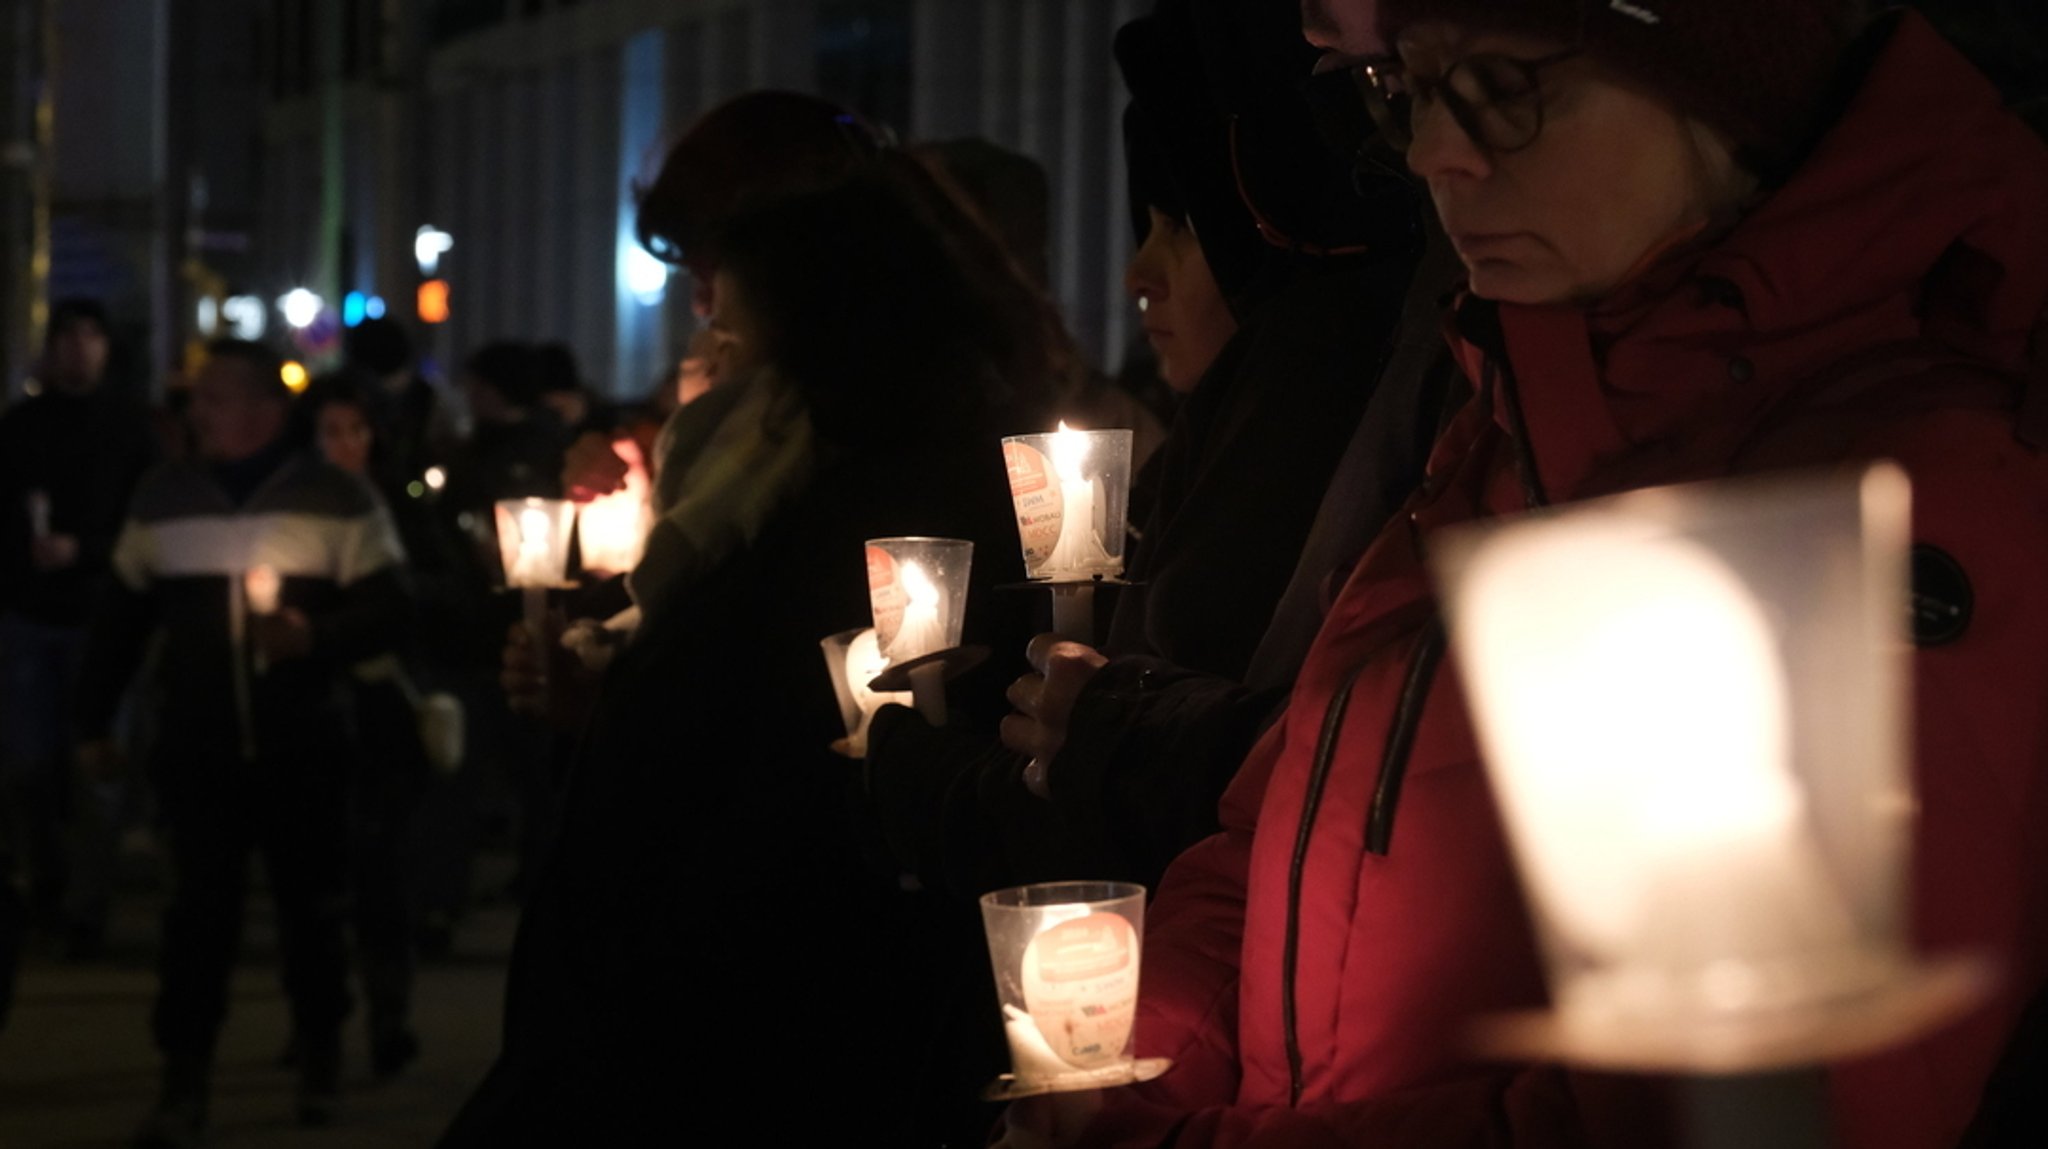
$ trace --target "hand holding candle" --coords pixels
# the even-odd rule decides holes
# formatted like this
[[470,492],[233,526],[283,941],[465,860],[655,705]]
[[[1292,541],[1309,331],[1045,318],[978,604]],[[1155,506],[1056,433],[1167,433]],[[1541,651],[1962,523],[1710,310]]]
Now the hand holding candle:
[[1003,743],[1011,749],[1032,756],[1022,775],[1025,787],[1040,798],[1050,798],[1048,767],[1064,744],[1068,724],[1082,689],[1108,661],[1099,651],[1080,643],[1068,641],[1056,634],[1039,635],[1027,648],[1026,657],[1034,672],[1018,678],[1010,687],[1006,696],[1018,712],[1003,719],[1000,732]]

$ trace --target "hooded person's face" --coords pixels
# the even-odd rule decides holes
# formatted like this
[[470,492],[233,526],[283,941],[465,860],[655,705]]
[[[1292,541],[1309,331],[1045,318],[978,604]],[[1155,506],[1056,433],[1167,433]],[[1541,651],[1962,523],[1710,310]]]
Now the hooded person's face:
[[1144,243],[1137,249],[1126,269],[1125,289],[1140,306],[1143,329],[1158,359],[1160,376],[1176,394],[1191,392],[1238,328],[1190,225],[1184,220],[1148,207],[1150,224]]

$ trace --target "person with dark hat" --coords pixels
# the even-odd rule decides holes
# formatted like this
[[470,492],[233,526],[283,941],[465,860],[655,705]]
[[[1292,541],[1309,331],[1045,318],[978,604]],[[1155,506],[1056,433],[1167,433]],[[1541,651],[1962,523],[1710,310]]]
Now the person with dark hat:
[[388,317],[367,318],[345,331],[343,345],[346,364],[373,378],[375,385],[365,390],[365,401],[377,445],[375,466],[379,486],[399,490],[422,477],[429,467],[446,464],[458,444],[454,420],[438,389],[420,374],[412,338],[401,323]]
[[1355,77],[1431,195],[1470,279],[1453,310],[1449,341],[1474,394],[1437,441],[1423,486],[1365,554],[1335,600],[1280,721],[1250,754],[1220,809],[1225,829],[1177,859],[1150,910],[1137,1052],[1177,1060],[1154,1084],[1010,1111],[1011,1144],[1652,1146],[1675,1139],[1659,1082],[1476,1062],[1458,1037],[1476,1016],[1542,1006],[1544,975],[1421,558],[1437,528],[1667,482],[1890,458],[1913,480],[1913,538],[1968,574],[1968,621],[1916,629],[1911,940],[1924,951],[1996,953],[2007,963],[2002,989],[1972,1015],[1914,1043],[1825,1069],[1831,1144],[1935,1149],[1959,1144],[2022,1007],[2048,976],[2048,875],[2035,844],[2048,809],[2048,619],[2037,576],[2048,556],[2048,379],[2028,357],[2048,295],[2048,148],[2002,105],[1995,88],[1917,15],[1892,13],[1866,24],[1835,0],[1699,4],[1668,0],[1382,0],[1378,32],[1400,55],[1361,63]]

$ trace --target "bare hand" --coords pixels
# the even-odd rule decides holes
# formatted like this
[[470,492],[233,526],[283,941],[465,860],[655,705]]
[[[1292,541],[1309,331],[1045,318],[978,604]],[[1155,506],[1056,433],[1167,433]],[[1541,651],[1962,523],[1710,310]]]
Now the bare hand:
[[79,556],[79,540],[74,536],[63,534],[49,534],[32,540],[31,553],[32,562],[36,570],[46,573],[67,569],[76,564]]
[[74,759],[77,769],[91,782],[104,785],[119,781],[125,771],[125,759],[117,743],[107,737],[82,742],[75,748]]
[[1001,739],[1012,750],[1033,756],[1024,776],[1025,786],[1040,797],[1050,797],[1046,767],[1063,746],[1075,703],[1087,682],[1107,663],[1106,657],[1093,648],[1049,633],[1038,636],[1027,646],[1026,657],[1036,672],[1019,678],[1009,689],[1006,696],[1018,712],[1002,720]]
[[306,616],[296,608],[287,606],[268,614],[254,616],[252,625],[255,647],[272,665],[311,654],[313,636],[311,625]]
[[565,455],[561,478],[563,488],[568,498],[581,504],[624,489],[629,468],[628,463],[614,450],[610,436],[588,430],[577,438]]

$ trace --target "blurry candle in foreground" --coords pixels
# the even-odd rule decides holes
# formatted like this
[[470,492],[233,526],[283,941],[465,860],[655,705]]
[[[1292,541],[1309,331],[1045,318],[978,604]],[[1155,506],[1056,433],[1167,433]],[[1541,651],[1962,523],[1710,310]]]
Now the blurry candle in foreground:
[[501,500],[494,507],[502,562],[507,586],[521,589],[523,615],[535,653],[536,673],[545,688],[546,667],[549,658],[546,590],[566,584],[569,542],[575,519],[575,505],[565,500],[528,498]]
[[619,574],[630,572],[640,561],[652,522],[651,485],[647,465],[637,442],[629,436],[616,439],[611,446],[627,466],[621,489],[583,504],[577,514],[578,532],[583,568],[594,573]]
[[1430,542],[1489,775],[1544,940],[1556,1009],[1528,1031],[1547,1033],[1524,1053],[1617,1068],[1734,1072],[1840,1057],[1924,1020],[1931,990],[1905,947],[1903,889],[1912,801],[1904,765],[1906,551],[1911,493],[1898,469],[1883,464],[1858,474],[1637,491],[1499,525],[1452,527]]

